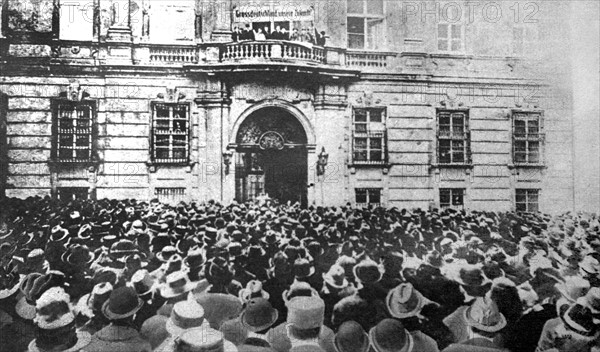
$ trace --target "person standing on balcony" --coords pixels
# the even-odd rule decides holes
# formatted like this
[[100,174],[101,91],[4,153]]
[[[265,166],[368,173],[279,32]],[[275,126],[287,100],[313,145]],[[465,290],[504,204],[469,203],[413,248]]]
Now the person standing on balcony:
[[280,26],[276,26],[275,30],[271,33],[271,39],[276,40],[281,40],[282,38],[281,28]]
[[289,35],[288,31],[284,28],[282,28],[281,31],[281,40],[289,40]]
[[268,26],[265,26],[263,29],[264,34],[266,39],[268,40],[272,39],[272,36]]
[[260,40],[266,40],[266,38],[265,34],[261,28],[258,28],[254,33],[255,40],[259,41]]
[[326,44],[326,37],[327,39],[326,32],[324,31],[320,31],[322,32],[318,33],[315,27],[315,31],[316,45],[321,46],[325,46]]
[[254,32],[252,28],[251,29],[250,24],[246,24],[244,30],[242,34],[242,40],[249,40],[251,41],[255,39],[254,36]]
[[301,35],[300,37],[302,42],[311,43],[312,43],[313,39],[311,34],[308,31],[306,27],[303,27],[302,30]]
[[235,26],[233,29],[231,37],[233,42],[238,42],[241,38],[240,39],[241,34],[239,28],[240,27]]
[[290,38],[291,41],[300,41],[300,35],[297,28],[293,28]]

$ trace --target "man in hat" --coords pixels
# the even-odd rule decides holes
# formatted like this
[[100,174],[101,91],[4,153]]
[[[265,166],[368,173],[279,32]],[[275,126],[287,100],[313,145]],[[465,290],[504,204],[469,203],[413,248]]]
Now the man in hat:
[[351,320],[358,322],[366,331],[370,329],[383,319],[387,317],[387,311],[383,300],[385,293],[378,284],[382,276],[383,268],[371,259],[365,259],[355,266],[353,272],[359,284],[359,287],[356,293],[341,300],[334,306],[332,317],[332,326],[335,328],[339,327],[343,322]]
[[369,330],[369,338],[372,350],[375,352],[401,352],[405,351],[422,352],[439,352],[438,346],[434,340],[428,336],[420,332],[415,332],[409,333],[399,320],[391,319],[384,319],[375,326]]
[[151,351],[151,347],[150,343],[142,338],[138,331],[133,326],[134,317],[144,303],[138,296],[133,288],[124,286],[116,289],[112,291],[109,298],[104,304],[102,308],[102,312],[111,323],[93,335],[91,343],[83,350],[86,352],[146,352]]
[[166,282],[160,286],[160,294],[162,298],[166,300],[162,307],[158,309],[157,314],[166,316],[170,316],[174,305],[179,302],[187,300],[191,294],[192,291],[197,287],[198,283],[190,281],[187,273],[181,270],[169,274],[166,278]]
[[505,318],[499,311],[496,304],[491,298],[485,297],[478,297],[472,305],[465,311],[465,316],[469,338],[447,347],[443,352],[485,352],[504,351],[506,350],[495,341],[499,334],[506,326],[507,322]]
[[[42,352],[46,351],[67,352],[73,352],[82,350],[90,343],[91,337],[89,333],[81,331],[77,332],[75,326],[75,315],[72,308],[69,295],[65,292],[63,288],[53,287],[44,293],[36,302],[36,315],[34,321],[37,327],[36,338],[28,345],[28,352]],[[6,337],[7,336],[3,336],[3,341]]]
[[592,345],[597,343],[599,329],[595,322],[591,310],[583,305],[576,303],[569,308],[558,318],[552,319],[546,322],[537,346],[536,352],[541,352],[549,350],[563,352],[578,352],[589,351]]
[[324,284],[320,294],[326,304],[325,317],[325,325],[330,326],[331,324],[331,317],[333,313],[333,308],[341,299],[356,294],[356,288],[346,279],[344,270],[340,265],[335,264],[332,265],[327,273],[322,275]]
[[204,311],[203,307],[193,300],[187,300],[176,303],[173,308],[169,318],[165,323],[165,328],[169,335],[154,351],[168,352],[176,348],[176,340],[184,333],[190,329],[203,327],[203,328],[208,329],[209,327],[208,323],[204,318]]
[[337,352],[368,352],[370,346],[368,334],[365,332],[359,324],[353,321],[347,321],[340,326],[335,336],[334,343]]
[[324,320],[325,304],[323,300],[317,295],[311,296],[301,296],[295,297],[289,300],[286,305],[288,310],[286,322],[276,327],[268,332],[267,338],[272,347],[279,352],[285,352],[303,349],[316,352],[320,351],[329,352],[335,352],[334,341],[335,335],[333,331],[327,327],[323,325]]

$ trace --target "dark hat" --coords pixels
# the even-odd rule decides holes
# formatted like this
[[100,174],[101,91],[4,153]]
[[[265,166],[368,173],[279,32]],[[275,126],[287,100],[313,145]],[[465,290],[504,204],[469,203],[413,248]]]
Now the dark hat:
[[315,268],[314,267],[307,259],[303,258],[299,258],[295,260],[293,269],[295,277],[301,279],[307,278],[312,276],[315,272]]
[[469,265],[459,269],[458,276],[456,280],[459,284],[467,289],[478,291],[486,292],[490,289],[492,284],[490,280],[486,279],[481,269],[475,266]]
[[52,228],[50,237],[50,241],[60,242],[64,241],[68,238],[69,234],[68,230],[64,228],[63,228],[59,225],[57,225]]
[[186,257],[184,258],[184,262],[188,267],[193,268],[199,267],[203,265],[205,261],[204,258],[203,254],[202,249],[196,246],[188,250],[187,253]]
[[274,309],[268,300],[263,298],[254,298],[247,302],[246,309],[241,313],[240,319],[242,323],[249,331],[256,332],[264,330],[272,326],[278,318],[278,313],[277,309]]
[[592,311],[588,308],[578,303],[570,307],[561,317],[562,320],[567,327],[571,330],[583,336],[593,336],[598,330],[598,326],[594,324]]
[[214,257],[209,266],[208,270],[206,274],[206,277],[211,283],[217,281],[230,281],[233,277],[233,273],[230,268],[226,259],[222,257]]
[[383,273],[383,268],[378,264],[370,258],[364,259],[353,268],[353,272],[356,279],[362,283],[366,283],[369,284],[378,282],[381,278]]
[[109,255],[114,258],[122,258],[134,254],[140,254],[139,250],[136,244],[130,240],[122,239],[115,243],[111,246],[109,251]]
[[370,344],[375,351],[376,352],[401,351],[408,345],[410,340],[409,335],[404,326],[399,320],[393,319],[384,319],[369,331],[369,338]]
[[178,253],[176,247],[168,245],[162,248],[161,252],[157,253],[156,256],[157,259],[163,262],[167,262],[172,256]]
[[115,320],[124,319],[133,316],[142,307],[144,303],[138,296],[135,290],[131,287],[123,286],[112,291],[109,299],[103,304],[102,311],[105,317],[110,320]]
[[342,352],[367,352],[369,348],[369,336],[363,329],[361,325],[354,321],[345,321],[339,328],[334,339],[334,345],[337,351]]
[[69,264],[77,266],[89,264],[93,261],[95,257],[94,253],[90,251],[88,247],[84,245],[75,245],[68,248],[66,252],[61,256],[63,262]]

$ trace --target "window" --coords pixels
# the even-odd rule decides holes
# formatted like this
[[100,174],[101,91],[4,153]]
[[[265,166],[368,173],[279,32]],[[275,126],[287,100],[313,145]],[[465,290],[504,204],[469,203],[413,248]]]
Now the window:
[[541,131],[541,113],[525,112],[513,112],[513,162],[518,165],[537,165],[541,164],[541,149],[543,138]]
[[443,51],[450,51],[455,52],[464,50],[464,25],[460,24],[453,24],[439,23],[438,26],[438,50]]
[[467,165],[471,163],[470,146],[470,136],[468,122],[468,113],[463,111],[438,111],[438,160],[439,164],[448,164]]
[[357,206],[366,206],[370,205],[381,206],[381,189],[377,188],[361,188],[355,190],[355,199]]
[[379,50],[383,47],[385,38],[384,31],[384,9],[383,0],[348,0],[347,5],[347,14],[348,12],[347,25],[348,49],[356,49]]
[[53,149],[53,159],[58,162],[72,163],[92,161],[93,151],[95,102],[87,101],[81,101],[55,100],[53,103],[53,134],[54,138]]
[[185,188],[155,188],[155,195],[159,202],[168,203],[176,203],[184,200],[185,192]]
[[58,199],[62,201],[66,201],[88,199],[89,189],[84,187],[62,187],[58,189]]
[[536,28],[531,26],[518,25],[513,27],[512,54],[519,56],[530,53],[534,53],[538,50],[539,38],[538,33]]
[[356,164],[384,164],[386,161],[386,149],[385,108],[355,108],[353,112],[353,162]]
[[150,9],[150,24],[149,32],[150,40],[155,43],[167,43],[193,41],[196,35],[195,23],[196,23],[196,11],[194,2],[190,1],[149,1]]
[[176,164],[187,163],[189,159],[189,105],[185,104],[177,104],[155,103],[153,107],[152,144],[151,158],[154,163],[174,163]]
[[464,207],[464,199],[465,189],[459,188],[453,188],[449,189],[440,189],[440,208],[459,207]]
[[516,211],[527,212],[537,212],[539,208],[539,189],[516,189]]

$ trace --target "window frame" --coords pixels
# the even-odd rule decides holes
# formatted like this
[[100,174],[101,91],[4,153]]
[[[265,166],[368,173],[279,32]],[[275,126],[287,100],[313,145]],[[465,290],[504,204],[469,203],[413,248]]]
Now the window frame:
[[[539,212],[539,208],[540,202],[539,202],[541,194],[541,190],[536,188],[515,188],[514,208],[516,212]],[[519,194],[520,192],[524,192],[525,202],[518,202]],[[525,206],[525,210],[519,210],[519,204],[523,204]],[[530,198],[534,194],[537,199],[535,202],[531,201]],[[531,206],[535,204],[535,210],[531,209]]]
[[[168,102],[156,101],[151,103],[151,115],[149,157],[149,164],[154,165],[190,165],[191,159],[191,145],[192,141],[191,134],[192,129],[191,126],[191,104],[187,102]],[[169,118],[162,118],[162,120],[169,120],[170,133],[156,133],[158,129],[156,126],[158,120],[156,114],[158,105],[172,106],[185,106],[187,114],[186,119],[186,131],[182,133],[173,134],[173,130],[174,114],[173,109],[169,109]],[[167,146],[169,157],[167,158],[157,158],[157,147],[155,144],[157,140],[157,136],[169,136],[169,142]],[[174,146],[174,136],[185,136],[185,158],[173,158]]]
[[[544,120],[544,116],[543,111],[527,110],[518,110],[514,109],[511,114],[512,127],[511,134],[511,156],[513,165],[517,167],[542,167],[545,165],[544,156],[545,155],[544,150],[545,138],[543,122]],[[532,114],[537,116],[538,133],[534,136],[530,136],[528,121],[535,121],[531,118]],[[517,161],[517,142],[525,142],[525,161]],[[530,157],[531,152],[529,147],[531,143],[538,143],[538,154],[537,161],[531,162]],[[525,128],[525,136],[517,136],[516,125],[518,121],[526,121]],[[519,115],[527,115],[524,119],[519,117]]]
[[[471,134],[470,125],[470,117],[468,109],[436,109],[436,138],[435,159],[438,166],[451,167],[455,166],[464,167],[468,167],[472,166]],[[459,138],[454,131],[453,119],[455,114],[463,114],[463,131],[461,132],[462,138]],[[442,161],[441,154],[441,149],[442,141],[450,141],[450,161],[446,162]],[[458,142],[462,140],[463,147],[462,158],[463,160],[459,162],[453,161],[455,153],[453,147],[453,142]],[[449,136],[442,136],[443,133],[441,127],[440,118],[442,114],[449,114],[449,124],[450,130],[447,134]]]
[[[368,207],[372,205],[377,206],[382,206],[383,203],[382,198],[382,188],[370,187],[360,187],[355,189],[355,203],[357,207]],[[365,192],[365,198],[366,202],[359,202],[358,200],[359,192]],[[372,202],[371,199],[373,195],[372,192],[377,193],[377,197],[379,198],[379,202]]]
[[[156,187],[153,192],[155,198],[159,199],[160,202],[167,203],[169,202],[174,203],[186,200],[187,188],[185,187]],[[161,195],[161,190],[163,192]]]
[[[388,162],[387,120],[387,107],[376,106],[378,107],[352,107],[352,125],[351,148],[351,158],[353,166],[386,166]],[[382,130],[370,130],[370,124],[379,122],[371,122],[371,111],[375,110],[380,111]],[[366,149],[361,148],[360,150],[366,151],[367,160],[357,160],[356,156],[357,146],[356,140],[359,139],[366,139]],[[366,110],[366,121],[357,123],[356,118],[358,110]],[[377,151],[381,150],[381,160],[371,160],[371,152]],[[374,139],[381,140],[381,149],[372,147],[371,140],[376,140]],[[357,131],[357,125],[365,125],[364,131]]]
[[[92,199],[94,198],[92,194],[90,194],[90,188],[88,187],[57,187],[56,192],[56,199],[60,200],[61,201],[65,201],[67,200],[62,198],[67,194],[62,194],[65,193],[72,195],[76,195],[79,193],[86,194],[86,195],[83,199],[82,197],[83,200]],[[68,200],[73,200],[73,196],[72,198]],[[78,199],[80,198],[76,198],[74,199]]]
[[[94,164],[98,162],[97,153],[98,127],[97,120],[97,102],[94,100],[82,99],[84,100],[71,100],[64,98],[58,98],[51,101],[52,119],[52,135],[51,158],[52,162],[59,164],[74,164],[85,165]],[[74,106],[74,112],[76,112],[78,106],[88,106],[90,109],[90,115],[89,119],[90,123],[88,135],[90,139],[89,144],[89,157],[86,159],[71,158],[73,159],[61,159],[61,137],[64,135],[70,135],[73,140],[73,151],[77,150],[77,140],[76,136],[85,134],[75,132],[70,134],[60,131],[60,106],[66,104]]]
[[[463,22],[456,23],[442,22],[438,22],[436,28],[436,51],[440,53],[455,54],[462,54],[466,53],[467,48],[466,41],[466,26]],[[460,38],[460,49],[456,50],[452,50],[452,43],[456,39],[452,37],[452,26],[460,26],[461,31]],[[445,38],[440,38],[440,26],[443,25],[448,26],[447,34]],[[441,39],[447,41],[446,48],[444,49],[440,49],[440,43]]]
[[[363,9],[361,13],[352,12],[348,11],[348,6],[349,0],[346,0],[346,45],[348,50],[363,51],[385,51],[387,42],[386,42],[385,38],[387,38],[386,33],[386,1],[381,0],[381,5],[382,9],[381,14],[377,13],[370,13],[368,4],[370,0],[357,0],[362,2],[363,6]],[[363,46],[360,48],[350,48],[350,35],[358,35],[358,33],[350,33],[350,18],[361,18],[363,23]],[[369,47],[368,35],[369,21],[378,21],[381,29],[381,33],[373,35],[372,47]],[[379,41],[375,40],[375,38],[381,38]]]
[[[440,209],[454,208],[465,209],[466,188],[439,188],[438,200]],[[446,203],[442,203],[442,198],[443,192],[449,192],[448,197],[449,195],[449,202],[446,206]],[[462,199],[462,204],[454,204],[454,197],[458,195],[456,192],[460,192],[460,195]]]

